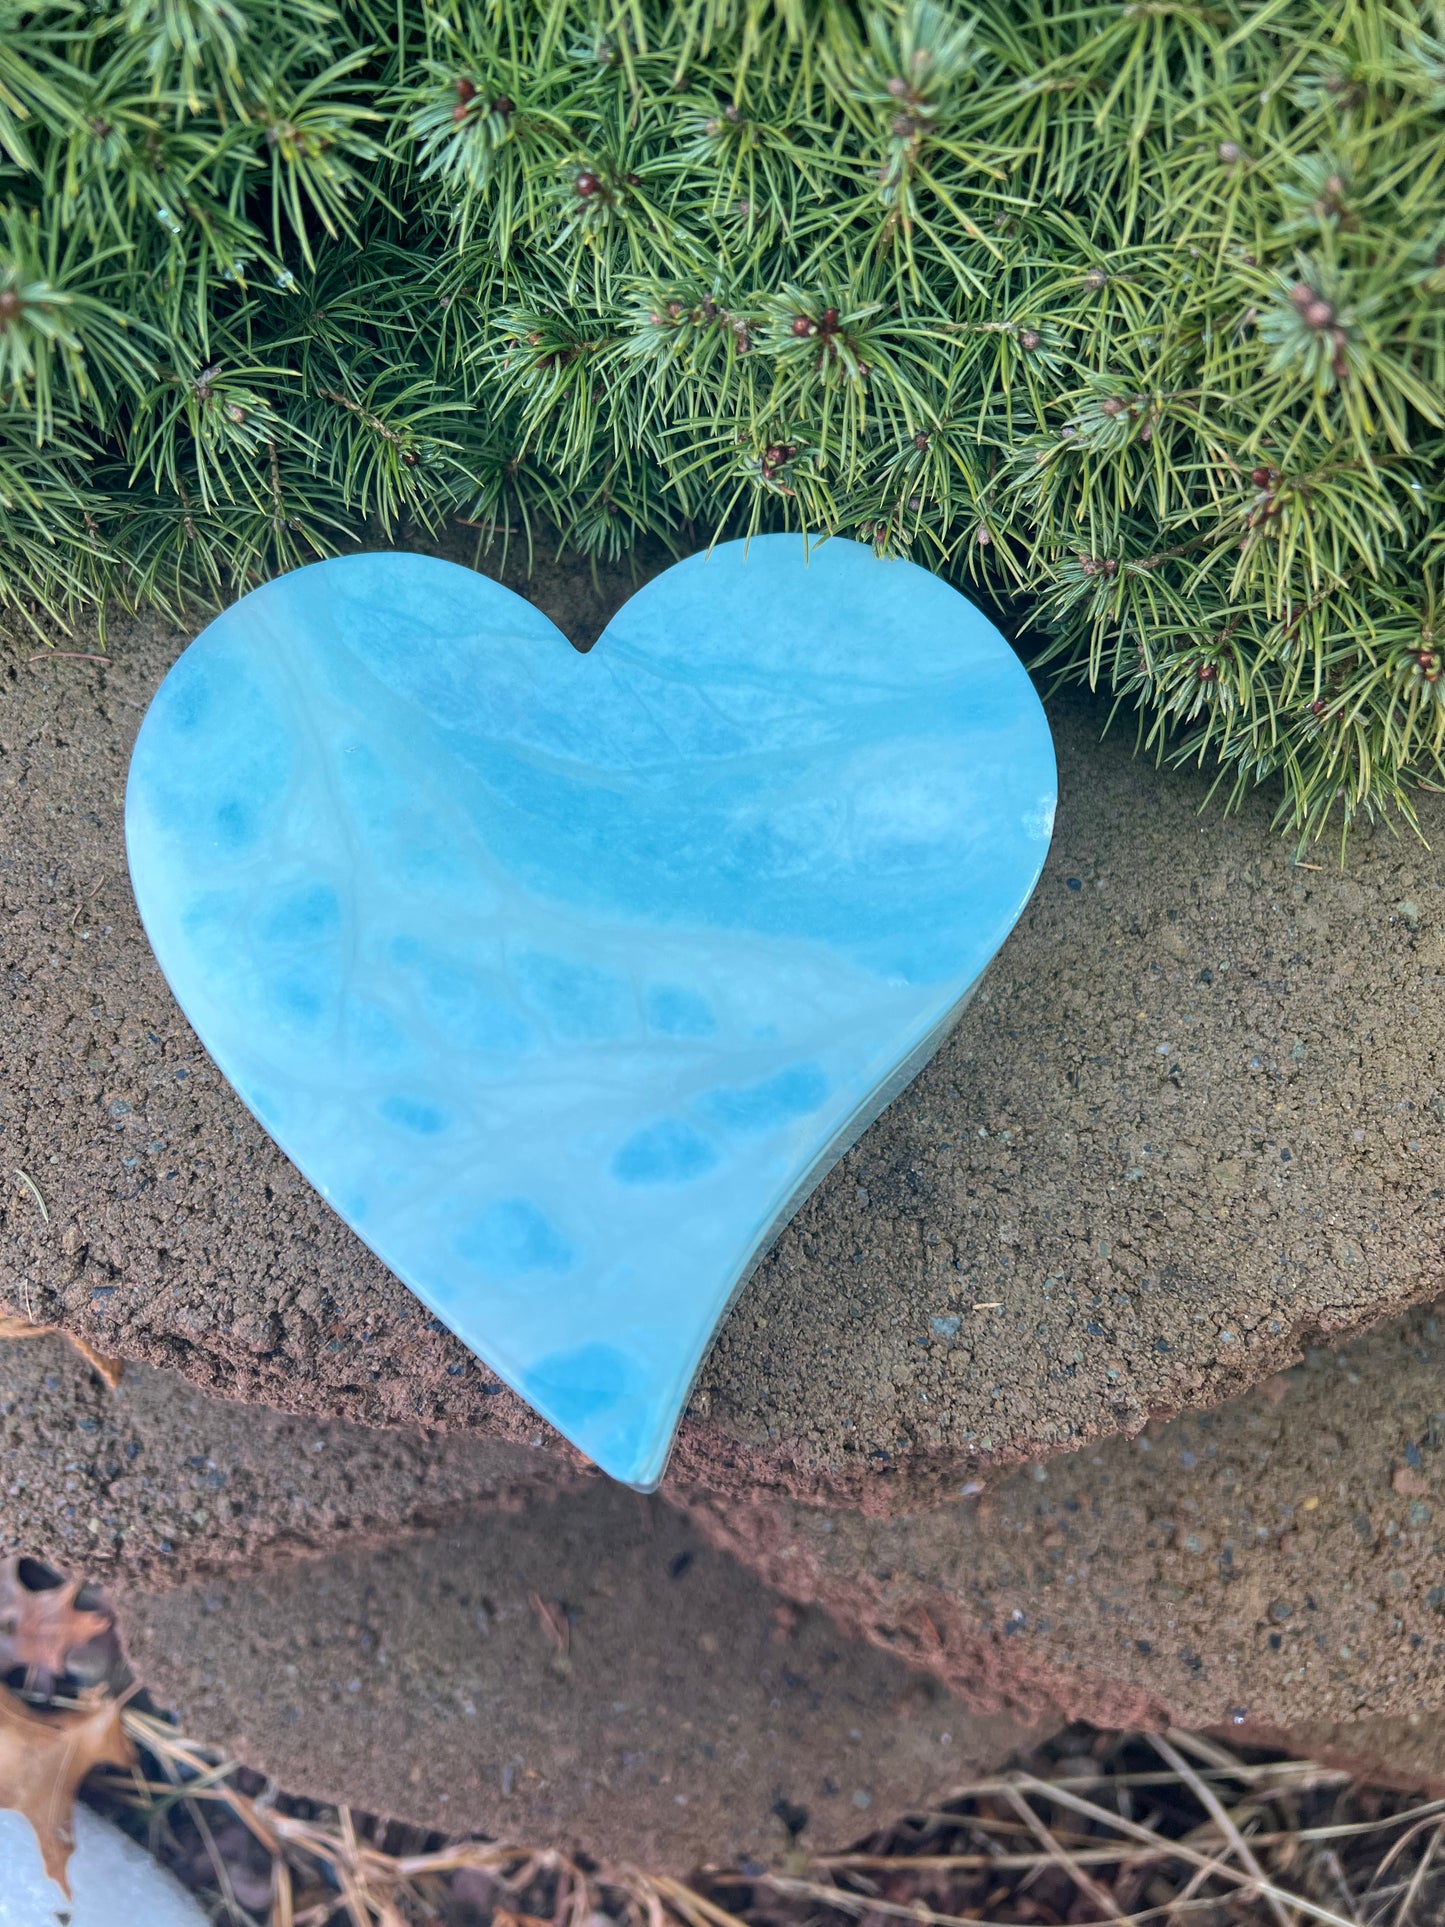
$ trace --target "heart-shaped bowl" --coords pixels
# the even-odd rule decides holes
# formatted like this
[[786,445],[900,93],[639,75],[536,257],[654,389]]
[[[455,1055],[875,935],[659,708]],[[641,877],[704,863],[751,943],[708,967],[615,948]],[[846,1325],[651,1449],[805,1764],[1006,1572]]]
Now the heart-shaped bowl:
[[1056,794],[1051,739],[1037,696],[1013,651],[973,605],[928,572],[845,541],[772,536],[723,545],[671,567],[632,596],[586,656],[529,602],[474,571],[431,558],[386,552],[315,563],[254,590],[212,623],[173,666],[146,713],[130,764],[125,827],[134,891],[155,956],[198,1036],[246,1106],[358,1236],[504,1380],[601,1468],[641,1490],[657,1485],[692,1383],[721,1321],[759,1256],[824,1172],[936,1048],[1032,892],[1048,846]]

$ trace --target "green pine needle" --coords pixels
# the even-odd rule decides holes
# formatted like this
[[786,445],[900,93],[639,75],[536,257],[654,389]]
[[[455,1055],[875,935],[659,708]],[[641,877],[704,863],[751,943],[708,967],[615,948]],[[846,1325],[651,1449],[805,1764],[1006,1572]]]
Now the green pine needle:
[[95,0],[0,1],[0,606],[62,618],[102,601],[221,599],[373,529],[464,523],[486,544],[532,546],[544,527],[594,556],[656,538],[680,552],[723,534],[778,527],[850,535],[954,577],[1034,629],[1053,674],[1097,683],[1137,710],[1145,748],[1213,768],[1226,797],[1267,779],[1281,786],[1280,823],[1300,839],[1409,802],[1416,783],[1445,781],[1445,23],[1436,0],[630,0]]

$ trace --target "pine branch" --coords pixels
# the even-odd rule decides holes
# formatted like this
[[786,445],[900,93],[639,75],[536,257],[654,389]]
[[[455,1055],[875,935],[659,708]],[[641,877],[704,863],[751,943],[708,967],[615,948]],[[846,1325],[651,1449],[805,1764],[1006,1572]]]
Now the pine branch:
[[1408,803],[1412,784],[1445,776],[1439,587],[1445,565],[1445,53],[1427,0],[984,1],[966,11],[943,0],[422,0],[112,0],[80,13],[69,0],[0,3],[0,602],[54,619],[100,599],[218,599],[374,527],[462,520],[485,543],[534,545],[544,524],[592,555],[770,527],[848,534],[952,575],[1034,621],[1054,673],[1102,682],[1138,711],[1144,748],[1217,765],[1221,794],[1269,778],[1296,835]]

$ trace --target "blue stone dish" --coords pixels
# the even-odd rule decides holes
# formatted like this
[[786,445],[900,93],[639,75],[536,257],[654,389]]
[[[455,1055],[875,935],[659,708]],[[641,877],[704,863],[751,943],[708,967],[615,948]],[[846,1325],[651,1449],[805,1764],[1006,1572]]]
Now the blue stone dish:
[[125,824],[134,891],[155,954],[190,1023],[233,1088],[289,1157],[381,1260],[537,1411],[609,1474],[644,1491],[658,1484],[697,1370],[748,1272],[825,1171],[939,1045],[1029,897],[1049,846],[1056,775],[1046,719],[1018,659],[981,613],[934,575],[845,541],[771,535],[688,558],[640,589],[585,656],[535,606],[476,572],[420,555],[365,554],[304,567],[246,595],[185,650],[148,708],[131,761]]

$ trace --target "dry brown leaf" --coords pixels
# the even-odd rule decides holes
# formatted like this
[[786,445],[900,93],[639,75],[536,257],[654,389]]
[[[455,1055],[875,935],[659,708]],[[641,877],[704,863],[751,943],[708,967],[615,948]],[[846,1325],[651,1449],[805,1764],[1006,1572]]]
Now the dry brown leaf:
[[133,1766],[136,1753],[123,1731],[121,1703],[110,1698],[93,1706],[44,1712],[34,1709],[9,1690],[0,1687],[0,1806],[22,1813],[35,1831],[46,1872],[70,1896],[67,1868],[73,1844],[74,1797],[87,1774],[98,1765]]
[[37,1323],[13,1313],[0,1313],[0,1339],[23,1339],[45,1336],[58,1332],[92,1368],[112,1392],[117,1388],[124,1374],[124,1361],[98,1351],[78,1334],[53,1325]]
[[109,1631],[114,1621],[110,1613],[77,1608],[75,1602],[83,1583],[72,1579],[53,1587],[34,1589],[26,1585],[21,1575],[22,1559],[13,1555],[0,1560],[0,1675],[20,1666],[58,1678],[66,1673],[68,1654]]

